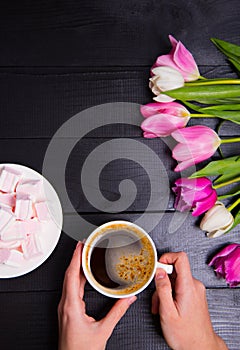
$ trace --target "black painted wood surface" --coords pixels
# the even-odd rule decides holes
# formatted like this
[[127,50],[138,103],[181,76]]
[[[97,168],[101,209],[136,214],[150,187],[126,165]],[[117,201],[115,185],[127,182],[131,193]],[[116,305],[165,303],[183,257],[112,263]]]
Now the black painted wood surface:
[[[185,44],[193,54],[199,66],[202,75],[209,77],[237,77],[223,56],[210,42],[210,36],[240,44],[240,4],[238,0],[202,1],[132,0],[116,2],[108,1],[41,1],[37,2],[27,1],[1,4],[0,25],[0,162],[20,163],[41,172],[45,153],[51,139],[60,126],[75,114],[89,107],[110,102],[130,102],[142,104],[151,101],[151,93],[148,88],[149,69],[157,55],[167,53],[170,48],[167,35],[171,33]],[[63,277],[76,242],[63,232],[55,251],[43,265],[27,275],[14,279],[0,280],[0,332],[1,348],[7,350],[24,349],[49,350],[57,349],[57,318],[56,309],[61,293]],[[100,189],[106,198],[113,201],[119,198],[118,183],[125,178],[134,180],[137,188],[137,199],[123,212],[115,214],[101,212],[92,206],[84,196],[79,179],[79,174],[88,154],[99,145],[111,139],[127,137],[150,147],[164,163],[170,186],[179,175],[173,172],[175,163],[171,158],[171,151],[163,140],[144,140],[138,126],[118,125],[95,129],[77,143],[70,157],[66,171],[66,184],[71,201],[76,211],[92,224],[99,225],[109,220],[120,219],[134,221],[143,214],[149,199],[150,184],[146,171],[134,162],[123,160],[114,161],[104,168],[100,178]],[[216,240],[208,240],[198,226],[199,220],[189,215],[175,233],[169,232],[174,219],[173,197],[170,193],[166,212],[162,213],[157,204],[147,213],[146,224],[152,220],[152,215],[163,214],[161,221],[151,233],[159,254],[168,251],[186,251],[190,259],[193,275],[205,284],[214,328],[218,334],[224,338],[230,350],[239,350],[240,338],[239,314],[240,310],[239,288],[229,289],[223,280],[218,280],[207,263],[215,252],[230,241],[240,243],[238,227],[229,234]],[[128,350],[143,349],[168,349],[162,337],[158,322],[150,313],[150,300],[154,287],[153,283],[141,295],[118,325],[108,343],[108,349],[113,350],[120,348]],[[100,295],[87,284],[85,295],[88,313],[99,319],[107,312],[113,301]],[[226,122],[221,129],[221,136],[239,135],[240,127]],[[75,217],[71,207],[65,207],[64,220],[74,224]],[[224,146],[224,154],[229,155],[239,153],[239,145]],[[191,120],[190,124],[203,123],[213,128],[217,127],[218,122],[214,120]],[[159,178],[159,197],[164,192]],[[217,152],[212,159],[220,158]]]

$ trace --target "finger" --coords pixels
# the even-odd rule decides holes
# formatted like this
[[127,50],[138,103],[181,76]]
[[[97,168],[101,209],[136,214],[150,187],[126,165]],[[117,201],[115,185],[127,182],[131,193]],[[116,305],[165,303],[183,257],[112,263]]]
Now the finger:
[[65,297],[74,298],[78,296],[79,296],[80,284],[80,279],[81,281],[80,275],[81,259],[83,244],[79,241],[75,249],[69,266],[65,274],[63,286],[63,294]]
[[180,289],[184,291],[185,291],[190,288],[188,287],[193,285],[193,278],[190,265],[189,260],[186,253],[182,252],[178,252],[174,253],[167,253],[163,254],[159,260],[160,262],[170,264],[174,264],[174,268],[177,276],[176,276],[178,283],[178,288],[179,288],[178,292],[180,292]]
[[156,315],[157,314],[159,313],[159,298],[157,292],[158,291],[155,291],[152,297],[152,305],[151,310],[152,314]]
[[159,301],[159,310],[158,310],[161,317],[164,317],[169,315],[173,315],[177,312],[172,295],[172,290],[171,283],[168,276],[167,275],[166,271],[160,268],[158,268],[156,272],[155,281],[157,294]]
[[83,298],[84,294],[84,290],[86,282],[86,277],[84,275],[82,270],[80,270],[80,287],[79,292],[80,298]]
[[103,328],[106,333],[108,337],[112,334],[112,332],[116,325],[120,320],[126,312],[131,304],[135,302],[137,298],[138,297],[134,296],[133,297],[121,299],[116,302],[115,304],[105,317],[100,321],[102,324]]

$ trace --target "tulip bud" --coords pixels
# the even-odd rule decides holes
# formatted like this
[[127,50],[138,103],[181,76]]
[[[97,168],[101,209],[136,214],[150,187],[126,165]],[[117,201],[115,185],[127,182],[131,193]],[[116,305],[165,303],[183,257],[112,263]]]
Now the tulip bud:
[[210,261],[209,266],[213,266],[216,273],[218,277],[220,277],[225,278],[230,287],[234,287],[237,286],[240,282],[240,263],[239,265],[240,258],[240,245],[233,243],[235,244],[230,244],[228,245],[214,256],[212,260]]
[[152,74],[155,67],[161,67],[166,66],[171,67],[180,72],[186,82],[189,81],[193,81],[198,79],[200,75],[197,65],[192,55],[185,47],[181,42],[176,40],[172,35],[168,36],[172,46],[172,49],[170,53],[166,55],[162,55],[158,57],[155,63],[152,68]]
[[150,78],[150,82],[149,87],[150,87],[152,91],[157,97],[153,99],[159,102],[170,102],[174,100],[174,99],[164,94],[162,94],[162,92],[179,88],[184,86],[184,79],[180,72],[170,67],[162,66],[164,67],[159,67],[155,68],[152,70],[153,76]]
[[200,224],[200,228],[204,231],[207,231],[207,236],[211,238],[216,237],[218,237],[222,235],[230,229],[234,222],[234,219],[232,215],[227,209],[224,205],[224,204],[220,202],[216,202],[214,206],[209,210],[206,212]]

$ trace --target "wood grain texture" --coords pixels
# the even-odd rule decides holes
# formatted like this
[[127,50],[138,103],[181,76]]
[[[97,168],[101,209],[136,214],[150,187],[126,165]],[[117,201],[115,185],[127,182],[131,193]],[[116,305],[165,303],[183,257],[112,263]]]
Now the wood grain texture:
[[1,28],[1,51],[0,66],[9,66],[108,66],[151,65],[157,55],[165,53],[169,48],[168,34],[171,33],[184,42],[187,47],[191,50],[199,64],[206,64],[206,55],[209,65],[225,64],[225,60],[209,41],[212,36],[238,43],[240,3],[236,0],[227,1],[221,0],[210,1],[200,0],[196,2],[192,1],[145,0],[140,2],[135,0],[125,0],[114,4],[109,0],[102,2],[95,0],[90,2],[85,0],[79,1],[75,0],[54,2],[42,0],[36,3],[28,0],[21,4],[16,3],[2,6],[0,18]]
[[[194,168],[188,169],[180,174],[173,171],[177,163],[171,156],[171,150],[164,140],[158,139],[130,138],[134,144],[134,148],[128,150],[134,152],[135,149],[139,149],[142,145],[148,147],[141,154],[141,158],[144,164],[138,163],[138,159],[132,156],[132,160],[127,158],[125,153],[125,160],[114,155],[119,149],[112,147],[107,147],[105,151],[106,165],[101,168],[102,161],[101,157],[95,160],[94,164],[90,163],[93,168],[99,165],[102,170],[98,179],[93,184],[89,182],[83,183],[81,177],[82,168],[88,164],[87,158],[98,146],[103,145],[113,139],[96,137],[93,138],[84,138],[80,141],[76,140],[76,145],[69,156],[66,169],[62,169],[59,163],[55,160],[56,154],[53,154],[51,169],[55,169],[58,175],[65,176],[65,182],[68,195],[73,206],[79,213],[100,213],[96,206],[90,203],[84,192],[86,189],[94,191],[98,189],[102,196],[112,202],[119,200],[121,196],[119,189],[119,185],[122,181],[127,179],[132,181],[136,187],[136,198],[128,205],[124,207],[125,212],[144,212],[148,206],[147,211],[161,212],[167,210],[173,211],[174,196],[170,188],[174,185],[174,181],[181,176],[187,176],[193,172]],[[14,163],[28,166],[42,174],[44,159],[50,139],[20,139],[0,139],[0,163]],[[239,154],[239,148],[238,143],[231,144],[227,144],[222,147],[224,154],[228,156]],[[61,192],[56,178],[46,176],[52,172],[43,173],[61,196]],[[71,214],[73,210],[71,206],[61,198],[64,214]],[[59,140],[59,147],[58,151],[60,156],[69,138]],[[149,206],[151,191],[154,189],[154,199]],[[162,201],[168,196],[168,204],[163,208]],[[207,164],[208,160],[199,164],[196,168],[198,169]],[[212,159],[213,160],[219,159],[219,154],[216,152]],[[218,193],[225,193],[229,188],[218,190]],[[153,160],[153,155],[156,155],[158,163]],[[32,157],[26,157],[29,153],[30,149]],[[113,157],[115,161],[107,161]]]
[[[193,54],[202,75],[209,78],[222,77],[236,78],[236,74],[223,56],[210,41],[211,36],[239,44],[240,16],[240,2],[236,0],[188,1],[156,0],[88,1],[84,0],[54,1],[41,0],[36,2],[24,0],[21,2],[2,4],[0,14],[0,163],[9,162],[23,164],[41,172],[44,158],[49,142],[57,130],[75,114],[90,107],[111,102],[128,102],[144,104],[152,101],[152,95],[148,87],[149,70],[158,55],[168,53],[170,48],[168,37],[169,32],[182,41]],[[37,269],[25,276],[0,281],[0,302],[1,306],[0,327],[1,347],[7,350],[18,350],[19,346],[25,350],[57,350],[57,306],[61,293],[64,274],[72,255],[76,242],[63,232],[59,242],[50,258]],[[190,260],[193,275],[205,284],[214,328],[226,341],[230,350],[239,350],[240,336],[239,320],[240,308],[239,288],[229,289],[224,280],[217,279],[212,268],[208,267],[207,263],[214,253],[230,242],[240,243],[238,227],[227,235],[210,241],[199,228],[199,219],[175,212],[173,208],[173,197],[170,193],[165,214],[160,202],[164,193],[160,174],[156,174],[150,157],[144,153],[143,158],[149,158],[150,174],[155,176],[158,185],[155,201],[145,217],[146,228],[156,219],[158,224],[150,233],[156,245],[159,256],[166,251],[187,251]],[[76,144],[69,158],[66,170],[66,184],[71,201],[78,214],[74,213],[70,206],[64,207],[64,220],[81,232],[81,238],[90,232],[81,231],[76,215],[80,215],[91,224],[98,225],[111,220],[122,219],[134,222],[142,216],[148,203],[151,184],[145,169],[135,162],[124,159],[117,159],[105,166],[99,178],[101,193],[109,200],[116,201],[119,197],[119,183],[126,178],[132,180],[137,188],[137,198],[122,212],[115,214],[100,211],[89,203],[83,192],[80,176],[82,167],[89,154],[102,144],[110,140],[127,137],[141,145],[148,146],[163,163],[171,185],[178,176],[173,170],[176,163],[171,158],[170,150],[163,140],[143,140],[140,127],[117,124],[95,129],[81,140],[75,137]],[[167,350],[157,319],[150,314],[150,301],[155,286],[151,283],[117,326],[106,349],[142,350],[151,349]],[[85,295],[88,313],[98,319],[104,316],[114,302],[100,295],[87,284]],[[220,133],[223,137],[239,135],[240,127],[228,122],[222,126]],[[216,130],[218,120],[192,120],[188,125],[204,124]],[[239,145],[224,146],[224,155],[239,154]],[[62,140],[62,146],[73,136],[69,131]],[[217,152],[212,159],[220,159]]]
[[[37,292],[19,293],[14,292],[5,294],[1,293],[1,316],[0,320],[1,334],[1,343],[3,348],[7,350],[17,350],[20,344],[24,344],[24,349],[49,350],[57,350],[57,317],[56,310],[60,297],[60,292],[42,292]],[[150,311],[151,305],[151,296],[154,289],[150,289],[140,294],[137,301],[132,305],[126,314],[116,327],[107,345],[107,350],[125,349],[129,350],[142,349],[152,349],[165,350],[169,349],[164,340],[162,335],[157,316],[152,316]],[[207,290],[207,296],[210,307],[210,313],[213,320],[213,325],[215,330],[222,338],[226,340],[229,350],[238,350],[240,339],[239,312],[237,308],[239,305],[239,298],[237,298],[235,291],[229,290]],[[115,301],[99,295],[94,291],[90,290],[85,293],[86,306],[88,314],[98,319],[104,317]],[[15,330],[13,338],[13,329]]]
[[[66,69],[58,71],[54,70],[41,71],[40,69],[26,70],[0,71],[0,113],[1,117],[0,124],[0,138],[46,138],[52,137],[63,124],[76,114],[88,108],[106,103],[125,102],[144,104],[152,101],[152,93],[148,87],[149,69],[135,70],[134,66],[126,71],[113,70],[96,72]],[[135,126],[130,127],[123,124],[105,126],[91,132],[86,137],[142,137],[141,129]],[[209,77],[235,77],[229,66],[225,69],[221,67],[208,67],[201,68],[201,73]],[[240,129],[238,125],[227,122],[221,128],[221,135],[238,134]],[[203,123],[215,129],[220,121],[213,119],[192,119],[189,125]],[[81,128],[81,119],[78,127]],[[70,133],[65,137],[71,137]]]
[[[215,253],[230,242],[240,243],[239,230],[237,227],[228,234],[217,239],[207,239],[198,226],[198,221],[190,215],[185,216],[179,213],[179,215],[174,217],[171,213],[167,213],[162,216],[157,213],[146,215],[143,228],[147,229],[148,225],[154,220],[159,221],[156,226],[150,233],[156,245],[159,258],[164,252],[175,251],[184,251],[188,254],[190,261],[193,275],[204,283],[207,288],[221,288],[228,289],[225,280],[217,279],[212,268],[208,267],[207,264]],[[70,261],[76,242],[67,235],[63,233],[59,242],[53,253],[44,264],[32,272],[16,279],[11,279],[1,280],[0,287],[0,292],[29,291],[43,291],[60,290],[62,286],[63,278],[66,269]],[[90,223],[97,226],[109,221],[116,220],[125,220],[135,222],[143,213],[135,214],[121,213],[119,214],[102,214],[82,215],[82,217]],[[77,218],[73,215],[66,215],[64,220],[74,226]],[[82,232],[82,228],[79,226],[79,239],[87,238],[89,231]],[[235,288],[236,296],[239,292],[239,288]],[[87,289],[92,289],[88,284]]]

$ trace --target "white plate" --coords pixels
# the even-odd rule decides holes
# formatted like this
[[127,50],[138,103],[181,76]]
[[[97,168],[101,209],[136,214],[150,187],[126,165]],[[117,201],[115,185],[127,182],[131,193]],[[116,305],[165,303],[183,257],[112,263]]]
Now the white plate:
[[40,193],[38,198],[36,198],[37,201],[46,200],[48,205],[49,211],[51,215],[51,219],[44,224],[44,228],[41,234],[41,243],[43,254],[40,256],[27,260],[19,267],[13,267],[2,264],[0,264],[0,278],[11,278],[23,275],[35,269],[41,265],[51,254],[56,246],[60,237],[62,227],[63,219],[61,204],[57,195],[57,194],[51,184],[41,175],[35,171],[27,167],[21,165],[15,164],[0,164],[0,173],[4,166],[9,167],[17,171],[21,172],[24,180],[32,179],[35,180],[42,180],[43,182],[45,200]]

